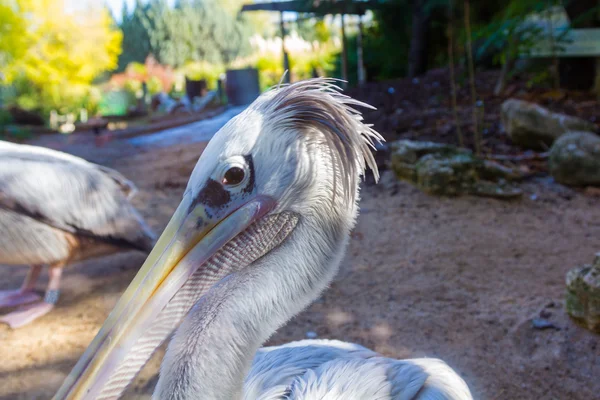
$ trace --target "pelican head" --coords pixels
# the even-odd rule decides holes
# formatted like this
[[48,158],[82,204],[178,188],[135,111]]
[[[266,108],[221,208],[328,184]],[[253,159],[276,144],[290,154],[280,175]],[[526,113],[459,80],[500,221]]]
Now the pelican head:
[[[136,373],[141,367],[135,358],[146,360],[156,348],[180,323],[193,306],[215,286],[225,285],[231,276],[256,267],[267,256],[275,257],[282,246],[297,247],[298,257],[311,257],[315,254],[334,254],[335,260],[323,263],[319,260],[303,263],[308,281],[318,268],[331,269],[324,272],[313,290],[320,291],[334,273],[357,215],[358,182],[368,164],[377,178],[377,170],[370,148],[382,138],[365,123],[353,106],[368,106],[341,94],[331,79],[315,79],[280,87],[262,95],[242,113],[228,122],[210,141],[194,169],[181,202],[147,260],[117,304],[100,331],[56,395],[55,399],[103,398],[107,387]],[[296,301],[298,311],[307,304],[314,293]],[[323,240],[311,240],[312,231],[324,234]],[[285,266],[277,270],[286,279]]]

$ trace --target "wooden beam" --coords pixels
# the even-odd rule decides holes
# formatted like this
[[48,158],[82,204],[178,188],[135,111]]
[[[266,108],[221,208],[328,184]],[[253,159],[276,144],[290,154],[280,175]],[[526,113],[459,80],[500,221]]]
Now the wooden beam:
[[286,34],[283,13],[281,10],[280,15],[280,25],[282,44],[283,65],[284,75],[285,73],[284,82],[286,83],[290,83],[290,79],[291,72],[289,66],[289,57],[285,45],[285,38]]
[[357,60],[358,84],[359,86],[363,85],[366,81],[366,76],[363,58],[363,27],[362,18],[360,15],[358,18],[357,45]]
[[261,3],[247,4],[242,6],[241,12],[260,11],[274,11],[283,12],[285,11],[303,13],[313,13],[318,15],[339,14],[364,15],[368,9],[379,9],[385,6],[385,0],[356,1],[350,0],[331,2],[320,2],[315,5],[311,2],[304,0],[289,0],[266,3]]
[[347,71],[348,64],[347,55],[347,44],[345,28],[345,18],[344,14],[341,14],[341,22],[342,44],[342,79],[347,82],[343,82],[342,86],[345,88],[347,87],[348,74]]

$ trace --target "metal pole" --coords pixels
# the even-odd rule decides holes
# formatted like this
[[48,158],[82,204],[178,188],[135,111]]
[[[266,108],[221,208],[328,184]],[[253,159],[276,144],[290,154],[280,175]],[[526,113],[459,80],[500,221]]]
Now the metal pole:
[[345,21],[344,14],[341,14],[341,22],[342,44],[342,78],[345,82],[341,85],[345,88],[347,87],[347,83],[348,78],[347,71],[347,46],[346,42]]
[[283,16],[283,10],[280,14],[280,24],[282,44],[283,63],[283,67],[285,75],[284,82],[286,83],[290,83],[290,76],[291,72],[289,70],[289,57],[285,47],[285,38],[286,34]]
[[363,56],[363,37],[362,39],[363,30],[362,15],[358,15],[358,20],[357,45],[357,59],[358,83],[360,87],[365,83],[366,79],[365,69],[364,65]]

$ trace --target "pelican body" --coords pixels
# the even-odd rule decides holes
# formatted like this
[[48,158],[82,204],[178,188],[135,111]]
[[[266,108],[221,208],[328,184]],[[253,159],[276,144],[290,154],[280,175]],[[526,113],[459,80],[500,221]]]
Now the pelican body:
[[[22,307],[0,318],[1,322],[17,327],[27,324],[50,310],[58,299],[61,274],[64,266],[73,262],[131,249],[150,252],[156,237],[129,201],[136,191],[135,186],[118,172],[71,155],[49,149],[0,141],[0,264],[27,265],[32,267],[21,289],[0,292],[0,307]],[[49,266],[49,282],[44,301],[32,290],[44,264]]]
[[277,329],[316,299],[332,279],[342,261],[358,212],[359,180],[367,165],[378,175],[370,147],[382,137],[363,122],[355,106],[367,106],[340,93],[332,80],[315,79],[280,87],[262,95],[242,113],[227,123],[207,145],[190,178],[183,199],[152,252],[107,319],[102,328],[56,394],[55,399],[118,399],[158,346],[173,334],[161,364],[160,375],[154,394],[154,400],[358,399],[472,399],[467,385],[448,365],[437,359],[392,360],[356,344],[333,341],[302,341],[275,347],[260,347]]

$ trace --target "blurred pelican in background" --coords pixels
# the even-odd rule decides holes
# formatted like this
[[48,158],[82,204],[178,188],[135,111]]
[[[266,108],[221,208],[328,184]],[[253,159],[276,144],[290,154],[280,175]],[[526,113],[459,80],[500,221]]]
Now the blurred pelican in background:
[[161,343],[175,331],[162,362],[154,400],[324,399],[333,400],[436,399],[471,400],[471,395],[465,382],[445,363],[436,359],[398,360],[387,358],[356,344],[325,340],[308,340],[275,347],[259,348],[281,326],[316,299],[331,281],[341,264],[358,212],[359,181],[367,165],[379,176],[370,147],[382,137],[362,121],[362,116],[351,106],[367,106],[339,93],[333,81],[316,78],[269,91],[224,126],[208,144],[192,174],[179,207],[138,274],[115,307],[107,320],[54,399],[117,399]]
[[[155,241],[153,233],[129,201],[136,191],[135,185],[116,171],[68,154],[40,147],[16,144],[0,141],[0,264],[29,265],[30,269],[21,289],[0,291],[0,307],[20,307],[16,311],[0,317],[0,321],[8,324],[14,328],[22,326],[49,312],[58,300],[62,270],[69,263],[130,249],[150,252]],[[44,264],[49,266],[49,282],[43,301],[34,291],[34,286]]]

